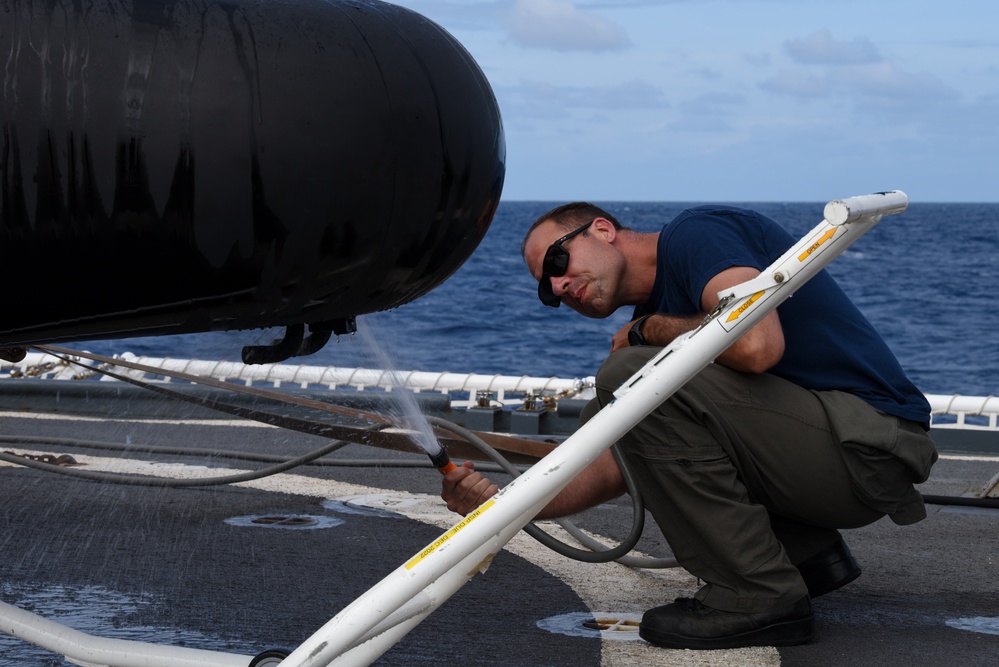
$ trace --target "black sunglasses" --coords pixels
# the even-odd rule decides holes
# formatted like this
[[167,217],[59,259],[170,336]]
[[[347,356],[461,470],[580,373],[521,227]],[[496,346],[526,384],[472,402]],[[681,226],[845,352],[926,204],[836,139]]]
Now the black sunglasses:
[[557,308],[561,303],[561,298],[553,292],[550,278],[563,276],[567,269],[569,261],[569,253],[563,246],[567,241],[586,230],[593,224],[594,220],[561,237],[549,246],[544,257],[542,267],[542,274],[538,286],[538,297],[544,305]]

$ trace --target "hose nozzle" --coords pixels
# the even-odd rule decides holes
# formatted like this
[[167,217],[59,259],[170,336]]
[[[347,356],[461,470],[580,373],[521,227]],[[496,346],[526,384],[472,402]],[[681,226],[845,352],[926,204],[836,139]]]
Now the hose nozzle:
[[446,474],[457,467],[450,459],[448,454],[443,445],[438,442],[439,449],[437,453],[428,455],[432,463],[442,475]]

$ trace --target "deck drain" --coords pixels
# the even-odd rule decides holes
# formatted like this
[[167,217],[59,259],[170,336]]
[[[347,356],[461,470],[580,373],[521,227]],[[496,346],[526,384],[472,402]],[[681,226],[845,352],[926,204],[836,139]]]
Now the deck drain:
[[538,627],[553,633],[577,637],[599,638],[606,640],[622,641],[639,640],[639,624],[641,620],[641,614],[616,613],[612,612],[573,612],[543,619],[537,622]]
[[345,523],[341,519],[325,516],[303,515],[265,514],[263,515],[252,515],[228,518],[223,521],[229,525],[277,528],[300,530],[307,530],[333,527]]

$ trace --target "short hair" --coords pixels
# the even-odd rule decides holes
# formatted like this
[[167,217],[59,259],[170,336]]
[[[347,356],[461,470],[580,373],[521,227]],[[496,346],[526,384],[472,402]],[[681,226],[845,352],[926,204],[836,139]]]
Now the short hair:
[[521,248],[522,257],[525,257],[527,240],[537,227],[549,220],[553,221],[557,226],[569,232],[582,226],[599,217],[609,220],[616,229],[627,229],[614,216],[597,206],[588,202],[572,202],[554,208],[540,216],[531,226],[525,235]]

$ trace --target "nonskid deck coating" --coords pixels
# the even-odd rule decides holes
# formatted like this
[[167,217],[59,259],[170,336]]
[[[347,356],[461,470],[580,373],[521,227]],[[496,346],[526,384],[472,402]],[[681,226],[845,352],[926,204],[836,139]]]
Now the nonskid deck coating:
[[[101,485],[8,466],[0,468],[3,535],[0,539],[0,596],[12,603],[32,590],[76,600],[138,593],[152,602],[109,620],[109,633],[144,627],[157,629],[146,641],[170,641],[171,632],[188,646],[251,654],[269,648],[292,648],[361,593],[458,520],[439,500],[439,478],[434,471],[384,468],[307,468],[246,484],[208,489],[154,489]],[[904,661],[914,665],[981,665],[999,663],[999,636],[988,631],[999,614],[994,558],[999,517],[993,512],[962,512],[931,505],[927,521],[903,529],[885,521],[844,534],[865,572],[856,583],[815,601],[818,639],[807,646],[699,652],[656,649],[641,641],[614,641],[550,632],[537,625],[560,615],[585,612],[633,614],[694,591],[698,582],[681,570],[635,570],[615,564],[585,565],[552,553],[521,533],[481,576],[476,577],[378,662],[382,665],[457,664],[466,660],[485,665],[862,665]],[[31,418],[10,413],[0,416],[2,433],[186,445],[299,454],[323,442],[316,438],[233,424]],[[103,466],[172,475],[217,475],[260,465],[189,457],[137,457],[66,449],[92,469]],[[956,496],[985,481],[999,469],[996,457],[980,456],[942,459],[923,492]],[[320,530],[295,531],[227,526],[227,518],[278,513],[331,517],[345,524]],[[630,504],[618,500],[584,514],[580,523],[596,533],[621,537],[630,523]],[[669,555],[651,520],[641,547],[659,555]],[[389,459],[405,455],[351,447],[338,456]],[[0,665],[27,664],[9,645],[0,643]],[[2,448],[36,452],[43,449],[5,444]]]

